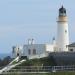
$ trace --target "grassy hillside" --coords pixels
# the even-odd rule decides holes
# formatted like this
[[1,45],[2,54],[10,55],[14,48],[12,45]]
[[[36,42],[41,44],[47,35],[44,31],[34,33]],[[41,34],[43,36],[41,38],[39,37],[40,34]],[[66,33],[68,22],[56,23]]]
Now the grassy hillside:
[[36,59],[28,60],[23,63],[20,65],[18,66],[43,66],[41,65],[46,66],[55,66],[56,64],[56,63],[53,57],[46,57],[44,58]]
[[[19,67],[17,66],[16,65],[15,69],[23,69],[24,66],[53,66],[57,65],[53,57],[51,56],[52,57],[47,57],[39,59],[34,59],[30,60],[26,59],[28,60],[19,65]],[[11,73],[13,74],[9,73],[11,74],[5,74],[8,75],[75,75],[75,74],[74,70],[73,72],[68,71],[70,72],[63,72],[65,71],[61,72],[56,72],[44,73],[40,73],[42,74],[38,73],[34,74],[36,73],[31,74],[33,73],[28,74],[24,74],[18,73],[16,70],[16,73]],[[20,66],[21,66],[21,67],[20,68]],[[23,67],[22,68],[22,66],[23,66]]]

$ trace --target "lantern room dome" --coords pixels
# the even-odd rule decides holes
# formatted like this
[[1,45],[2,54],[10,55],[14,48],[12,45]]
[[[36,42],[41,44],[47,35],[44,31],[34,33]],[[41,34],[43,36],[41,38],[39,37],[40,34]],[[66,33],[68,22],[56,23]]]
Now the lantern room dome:
[[62,16],[66,15],[66,9],[62,6],[59,10],[59,15]]

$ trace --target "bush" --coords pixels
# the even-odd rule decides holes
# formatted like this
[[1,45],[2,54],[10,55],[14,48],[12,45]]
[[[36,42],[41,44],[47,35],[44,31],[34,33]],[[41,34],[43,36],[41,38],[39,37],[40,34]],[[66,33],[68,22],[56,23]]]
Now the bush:
[[5,66],[11,62],[12,58],[9,56],[5,57],[2,61],[0,58],[0,67]]

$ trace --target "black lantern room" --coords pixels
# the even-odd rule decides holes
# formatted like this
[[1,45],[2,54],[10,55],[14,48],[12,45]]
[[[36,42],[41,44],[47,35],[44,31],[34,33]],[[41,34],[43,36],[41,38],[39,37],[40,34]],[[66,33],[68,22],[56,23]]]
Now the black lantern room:
[[66,16],[66,9],[62,6],[59,10],[59,16]]

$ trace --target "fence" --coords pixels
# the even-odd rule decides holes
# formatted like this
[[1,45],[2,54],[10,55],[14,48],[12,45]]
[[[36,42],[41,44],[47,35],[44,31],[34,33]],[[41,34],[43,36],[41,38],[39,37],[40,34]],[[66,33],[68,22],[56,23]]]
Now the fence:
[[3,74],[8,74],[17,73],[21,74],[20,73],[22,74],[27,73],[47,73],[61,71],[75,71],[75,66],[74,65],[70,66],[17,66],[15,70],[15,68],[10,70],[11,71],[3,72]]

